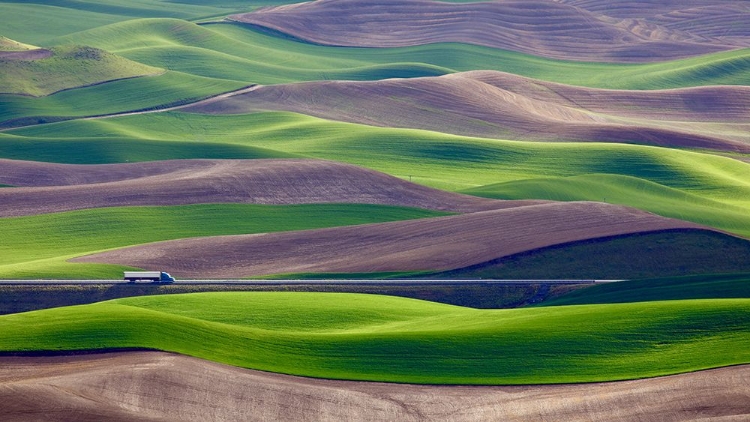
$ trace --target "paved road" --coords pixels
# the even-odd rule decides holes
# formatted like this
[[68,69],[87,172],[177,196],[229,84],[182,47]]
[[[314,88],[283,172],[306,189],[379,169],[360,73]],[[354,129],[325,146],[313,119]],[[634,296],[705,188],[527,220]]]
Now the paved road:
[[[583,284],[590,284],[622,281],[620,280],[566,279],[510,279],[506,280],[496,279],[410,279],[388,280],[362,279],[333,279],[329,280],[321,279],[319,280],[179,280],[172,283],[165,283],[172,285],[200,285],[273,286],[296,285],[358,285],[381,286],[440,285],[484,285],[505,284],[509,285],[540,284],[560,285]],[[146,281],[141,281],[134,283],[130,283],[123,280],[0,280],[0,285],[101,285],[160,284]]]

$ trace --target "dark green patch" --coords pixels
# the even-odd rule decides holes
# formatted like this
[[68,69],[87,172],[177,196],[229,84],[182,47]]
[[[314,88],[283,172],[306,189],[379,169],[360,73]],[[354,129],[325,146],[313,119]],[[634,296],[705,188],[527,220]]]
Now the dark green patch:
[[271,280],[357,280],[375,280],[400,279],[419,276],[425,273],[421,272],[366,272],[364,273],[304,273],[276,274],[268,275],[252,278],[257,278]]
[[83,140],[73,139],[44,140],[39,139],[10,138],[0,141],[0,157],[10,159],[63,163],[72,164],[100,164],[178,159],[240,159],[285,158],[298,157],[296,155],[250,146],[194,141],[176,141],[170,142],[114,138],[101,139],[91,138]]
[[667,231],[601,238],[543,248],[494,260],[465,268],[433,274],[432,277],[452,278],[545,279],[633,279],[691,275],[750,272],[750,242],[744,239],[733,237],[719,233],[701,230],[671,230]]
[[546,306],[586,304],[596,304],[672,300],[726,298],[750,298],[750,274],[737,274],[735,275],[708,275],[654,279],[636,280],[595,285],[570,292],[559,297],[542,303]]
[[[343,285],[320,285],[316,284],[296,285],[178,285],[143,284],[101,285],[62,285],[56,286],[12,285],[0,286],[0,314],[6,314],[66,306],[92,303],[112,299],[138,296],[202,292],[235,291],[281,291],[362,293],[404,297],[474,308],[490,309],[511,308],[531,303],[535,299],[552,294],[548,289],[538,284],[520,285],[421,285],[417,286],[401,285],[395,282],[391,285],[364,285],[355,283]],[[581,287],[564,286],[569,289]]]

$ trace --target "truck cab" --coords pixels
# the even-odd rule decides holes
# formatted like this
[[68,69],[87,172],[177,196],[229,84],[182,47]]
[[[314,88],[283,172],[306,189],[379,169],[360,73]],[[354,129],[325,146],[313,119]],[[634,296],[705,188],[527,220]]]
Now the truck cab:
[[170,283],[175,281],[175,278],[170,275],[169,273],[165,272],[160,272],[160,277],[159,282],[166,283]]

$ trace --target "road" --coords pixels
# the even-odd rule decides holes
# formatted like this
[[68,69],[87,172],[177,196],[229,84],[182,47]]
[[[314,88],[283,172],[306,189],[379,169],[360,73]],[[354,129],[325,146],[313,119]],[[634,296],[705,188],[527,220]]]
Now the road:
[[[499,284],[514,285],[539,284],[560,285],[589,284],[614,282],[623,280],[564,279],[401,279],[387,280],[365,279],[330,279],[302,280],[298,279],[280,280],[243,280],[179,280],[172,283],[164,283],[171,285],[193,285],[274,286],[297,285],[355,285],[378,286],[404,286],[427,285],[495,285]],[[162,284],[145,281],[132,283],[122,280],[0,280],[0,285],[123,285]]]
[[50,122],[27,124],[23,124],[18,126],[0,127],[0,132],[36,126],[46,124],[56,123],[64,121],[79,120],[93,120],[135,115],[155,113],[172,111],[180,109],[209,103],[237,95],[249,92],[260,87],[256,84],[252,84],[236,90],[222,93],[184,104],[163,107],[158,105],[147,109],[135,110],[96,115],[69,117],[62,117],[61,119]]

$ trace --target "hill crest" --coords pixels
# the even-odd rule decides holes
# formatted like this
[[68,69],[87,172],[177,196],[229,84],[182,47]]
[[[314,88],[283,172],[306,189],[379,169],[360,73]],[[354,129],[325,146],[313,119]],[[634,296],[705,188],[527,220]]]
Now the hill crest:
[[263,8],[250,13],[229,16],[229,19],[275,30],[316,44],[358,47],[399,47],[444,42],[460,42],[510,50],[559,59],[590,61],[629,62],[646,62],[681,58],[736,48],[732,43],[696,35],[679,28],[674,29],[651,22],[639,23],[635,25],[590,12],[582,7],[547,1],[518,1],[463,3],[457,4],[428,0],[320,0],[311,2]]

